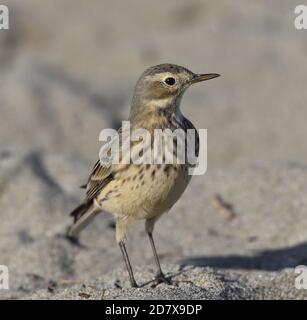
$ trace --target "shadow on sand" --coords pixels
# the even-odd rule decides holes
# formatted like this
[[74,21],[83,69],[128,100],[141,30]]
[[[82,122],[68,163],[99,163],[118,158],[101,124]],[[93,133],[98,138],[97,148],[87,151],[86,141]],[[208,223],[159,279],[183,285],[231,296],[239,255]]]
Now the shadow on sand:
[[293,268],[299,265],[307,265],[307,241],[294,246],[285,248],[260,251],[254,256],[235,255],[217,256],[196,256],[188,257],[178,262],[182,265],[205,266],[227,269],[250,269],[270,271],[276,271],[288,268]]

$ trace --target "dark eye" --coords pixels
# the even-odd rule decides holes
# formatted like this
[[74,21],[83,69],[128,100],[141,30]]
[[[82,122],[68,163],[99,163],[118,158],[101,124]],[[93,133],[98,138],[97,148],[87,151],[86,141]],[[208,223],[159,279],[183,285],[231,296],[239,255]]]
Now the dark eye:
[[164,81],[166,84],[171,86],[175,84],[175,79],[173,77],[169,77],[164,80]]

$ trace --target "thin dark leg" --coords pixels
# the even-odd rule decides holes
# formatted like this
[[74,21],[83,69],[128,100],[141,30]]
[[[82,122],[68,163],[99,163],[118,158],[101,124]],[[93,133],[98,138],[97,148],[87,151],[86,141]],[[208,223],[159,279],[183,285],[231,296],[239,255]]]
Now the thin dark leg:
[[158,270],[157,274],[156,279],[158,282],[164,282],[169,283],[169,282],[165,277],[163,271],[162,271],[159,259],[156,249],[152,234],[153,233],[148,233],[148,235],[152,249],[154,256],[155,262],[157,266]]
[[119,244],[119,246],[121,250],[125,263],[129,276],[131,285],[133,287],[138,287],[138,286],[134,278],[133,272],[132,269],[127,252],[126,247],[124,241],[120,241]]

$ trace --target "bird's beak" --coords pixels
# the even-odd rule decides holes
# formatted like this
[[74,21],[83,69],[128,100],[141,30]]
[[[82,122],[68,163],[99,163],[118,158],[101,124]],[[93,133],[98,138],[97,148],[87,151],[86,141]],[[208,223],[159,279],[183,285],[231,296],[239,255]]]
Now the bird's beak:
[[220,74],[213,73],[209,73],[207,74],[195,74],[192,80],[191,81],[192,84],[197,83],[203,81],[209,80],[220,76]]

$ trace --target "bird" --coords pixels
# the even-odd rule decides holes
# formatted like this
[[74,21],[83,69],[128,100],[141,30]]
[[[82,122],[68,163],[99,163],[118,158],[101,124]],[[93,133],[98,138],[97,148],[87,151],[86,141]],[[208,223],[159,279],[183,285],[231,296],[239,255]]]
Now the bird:
[[[155,280],[158,284],[163,282],[170,283],[162,271],[153,236],[154,225],[162,215],[170,210],[184,192],[191,179],[191,175],[188,174],[189,163],[176,163],[170,164],[162,163],[102,163],[99,159],[95,164],[84,187],[86,191],[85,198],[80,205],[70,213],[74,221],[68,229],[67,236],[71,239],[78,239],[79,234],[92,220],[97,214],[104,212],[112,214],[115,219],[115,229],[116,239],[122,254],[132,287],[138,287],[126,248],[127,231],[129,226],[137,220],[145,220],[145,230],[148,236],[157,269]],[[170,129],[172,133],[179,128],[186,132],[189,128],[197,131],[191,121],[184,117],[180,109],[181,100],[184,92],[193,84],[215,78],[221,75],[214,73],[196,74],[184,67],[169,63],[165,63],[148,68],[142,73],[135,86],[130,105],[130,113],[128,119],[132,130],[145,129],[153,135],[155,129]],[[198,134],[196,134],[195,149],[198,154],[199,142]],[[132,143],[131,149],[136,148],[137,143]],[[117,131],[122,135],[122,127]],[[179,142],[174,139],[174,145]]]

